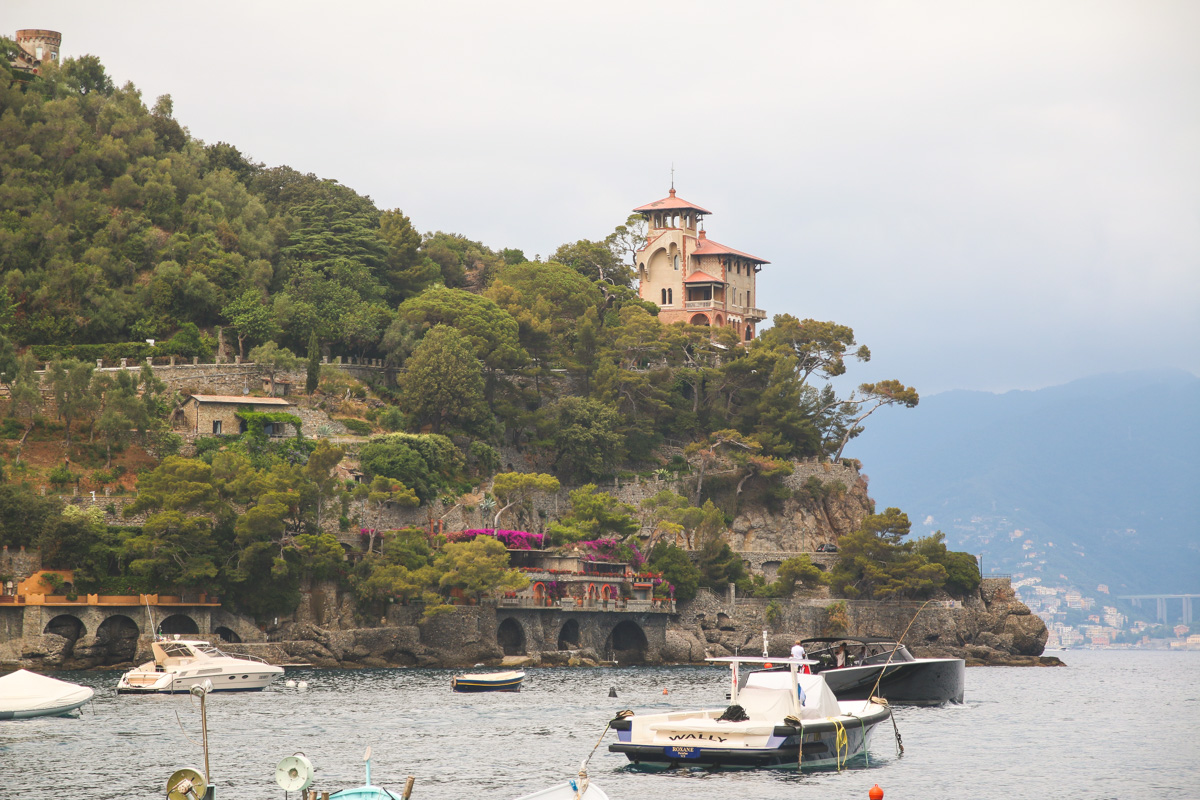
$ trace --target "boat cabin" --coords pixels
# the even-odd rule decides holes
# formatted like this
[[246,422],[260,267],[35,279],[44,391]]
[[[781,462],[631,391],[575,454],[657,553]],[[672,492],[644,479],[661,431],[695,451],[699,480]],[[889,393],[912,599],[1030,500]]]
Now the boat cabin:
[[[805,648],[807,656],[820,663],[813,671],[847,666],[883,665],[889,663],[911,662],[916,660],[907,648],[893,639],[882,637],[821,637],[803,640],[802,644]],[[839,664],[839,650],[842,658]]]

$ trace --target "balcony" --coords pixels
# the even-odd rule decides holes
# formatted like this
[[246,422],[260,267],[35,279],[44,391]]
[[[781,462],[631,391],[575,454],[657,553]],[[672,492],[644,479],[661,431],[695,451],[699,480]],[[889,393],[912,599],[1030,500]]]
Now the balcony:
[[698,309],[724,309],[724,304],[722,300],[707,299],[705,300],[693,300],[685,301],[684,307],[688,310]]
[[571,597],[555,600],[544,598],[520,597],[503,597],[496,601],[498,607],[554,610],[568,612],[611,612],[662,613],[671,614],[675,613],[675,601],[669,598],[657,599],[622,599],[605,601],[597,599],[583,599]]

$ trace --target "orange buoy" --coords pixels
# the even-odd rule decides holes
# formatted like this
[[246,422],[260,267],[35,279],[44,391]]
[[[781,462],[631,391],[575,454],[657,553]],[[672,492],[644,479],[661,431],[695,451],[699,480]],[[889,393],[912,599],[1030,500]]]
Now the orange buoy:
[[668,689],[664,688],[662,692],[663,695],[667,695],[668,693]]
[[769,662],[768,662],[763,665],[765,669],[772,669],[773,667],[773,663]]
[[884,792],[878,784],[875,784],[869,791],[869,800],[883,800]]

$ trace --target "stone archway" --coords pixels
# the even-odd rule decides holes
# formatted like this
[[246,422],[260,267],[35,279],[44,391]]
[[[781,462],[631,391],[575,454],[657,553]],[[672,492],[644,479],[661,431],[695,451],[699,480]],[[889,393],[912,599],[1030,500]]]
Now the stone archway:
[[175,614],[164,618],[158,626],[158,632],[164,635],[196,635],[200,632],[197,623],[190,617],[184,614]]
[[229,628],[224,626],[219,626],[214,629],[214,633],[218,635],[221,639],[223,641],[231,643],[241,643],[242,639],[236,632]]
[[580,648],[580,632],[578,622],[574,619],[569,619],[562,627],[559,634],[557,645],[557,650],[571,650]]
[[506,656],[526,655],[526,639],[523,627],[514,619],[510,617],[503,620],[500,624],[497,631],[497,642]]
[[83,622],[76,616],[69,614],[61,614],[51,619],[43,630],[43,634],[51,634],[59,636],[67,640],[62,651],[62,658],[70,658],[73,654],[76,642],[86,634],[86,628]]
[[638,624],[630,620],[624,620],[614,627],[606,641],[605,650],[610,659],[616,661],[619,665],[644,664],[648,642],[644,632]]
[[710,326],[710,321],[708,315],[701,313],[699,313],[692,316],[688,323],[693,325],[706,326]]
[[96,654],[101,658],[101,665],[109,665],[133,661],[137,652],[137,642],[140,631],[133,619],[124,615],[114,615],[105,620],[98,628],[96,634]]

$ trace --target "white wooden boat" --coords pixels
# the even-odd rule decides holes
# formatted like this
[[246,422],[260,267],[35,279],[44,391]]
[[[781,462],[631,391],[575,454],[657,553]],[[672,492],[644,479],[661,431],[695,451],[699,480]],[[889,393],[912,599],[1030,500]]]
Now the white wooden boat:
[[486,692],[496,691],[519,692],[526,673],[522,671],[504,671],[506,672],[465,674],[452,677],[451,683],[453,691],[463,693]]
[[21,669],[0,677],[0,720],[21,719],[43,716],[57,716],[66,714],[80,707],[94,696],[94,689]]
[[175,639],[158,639],[152,643],[153,660],[125,673],[118,682],[117,692],[124,694],[184,693],[207,680],[211,682],[213,691],[254,691],[263,689],[284,673],[284,669],[252,656],[226,654],[205,640]]
[[[710,768],[750,768],[759,767],[810,768],[843,767],[848,762],[866,754],[872,729],[891,714],[889,707],[871,702],[839,702],[821,676],[802,674],[800,668],[811,661],[791,658],[729,657],[706,660],[729,665],[732,673],[728,707],[618,717],[610,724],[618,732],[618,742],[609,746],[611,752],[623,753],[634,764],[663,767],[695,765]],[[744,663],[787,667],[786,671],[758,671],[750,673],[743,687],[739,687],[739,666]]]

